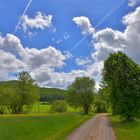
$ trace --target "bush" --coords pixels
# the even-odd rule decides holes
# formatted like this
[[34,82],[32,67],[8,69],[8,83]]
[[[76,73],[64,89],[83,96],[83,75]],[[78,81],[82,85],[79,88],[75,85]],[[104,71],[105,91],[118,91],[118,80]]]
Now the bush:
[[67,103],[65,101],[59,100],[60,101],[56,101],[51,104],[51,111],[53,112],[57,112],[62,113],[63,112],[67,112]]
[[4,106],[0,106],[0,114],[4,114],[5,112],[5,107]]

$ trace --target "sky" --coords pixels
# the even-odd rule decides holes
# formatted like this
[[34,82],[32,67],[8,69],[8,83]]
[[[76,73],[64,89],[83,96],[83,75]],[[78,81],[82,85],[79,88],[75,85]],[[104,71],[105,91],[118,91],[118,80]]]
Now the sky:
[[88,76],[94,79],[96,83],[95,89],[98,89],[102,76],[103,63],[110,53],[121,51],[125,53],[137,63],[140,64],[140,56],[139,58],[140,50],[140,0],[82,0],[78,1],[72,0],[38,0],[40,1],[32,0],[0,0],[0,67],[0,81],[15,80],[19,72],[27,70],[40,86],[49,87],[65,88],[74,81],[75,77]]

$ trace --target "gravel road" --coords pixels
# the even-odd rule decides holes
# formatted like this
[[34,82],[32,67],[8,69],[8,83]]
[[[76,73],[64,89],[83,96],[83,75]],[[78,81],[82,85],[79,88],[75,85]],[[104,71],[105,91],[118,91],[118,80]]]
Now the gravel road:
[[100,114],[98,115],[97,115],[83,124],[78,128],[71,133],[65,140],[115,140],[115,136],[112,128],[108,119],[107,114]]

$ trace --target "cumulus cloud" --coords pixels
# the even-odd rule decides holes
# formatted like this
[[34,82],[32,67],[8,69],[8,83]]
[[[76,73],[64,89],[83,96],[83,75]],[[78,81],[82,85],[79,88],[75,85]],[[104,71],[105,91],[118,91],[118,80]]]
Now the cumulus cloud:
[[37,12],[35,17],[33,18],[28,17],[28,15],[23,15],[22,18],[22,23],[23,31],[25,32],[29,29],[34,29],[32,28],[39,29],[45,30],[43,29],[52,27],[52,15],[50,15],[46,16],[46,15],[40,12]]
[[98,62],[103,60],[107,57],[109,53],[120,51],[122,51],[126,53],[129,57],[133,58],[136,62],[140,64],[140,59],[139,55],[140,49],[140,17],[140,7],[138,7],[135,11],[123,17],[123,22],[126,26],[126,29],[122,32],[108,28],[104,29],[99,31],[94,34],[94,41],[93,45],[95,49],[95,52],[92,53],[92,56],[94,60]]
[[96,34],[94,36],[94,48],[95,50],[93,54],[92,52],[92,58],[97,62],[103,61],[109,54],[115,52],[119,51],[123,51],[123,50],[125,46],[125,40],[123,36],[123,33],[119,31],[115,31],[109,28],[105,28],[107,29],[104,29],[100,31],[96,32]]
[[140,7],[138,7],[134,12],[130,13],[123,18],[123,23],[126,24],[126,30],[124,31],[124,35],[126,42],[126,49],[124,51],[132,58],[138,63],[140,64],[140,59],[139,55],[140,51]]
[[129,0],[128,5],[128,6],[133,7],[140,2],[140,0]]
[[8,52],[16,56],[18,55],[19,56],[25,55],[23,54],[24,52],[24,50],[19,38],[15,36],[12,34],[6,34],[6,36],[4,37],[0,36],[0,49],[6,52]]
[[59,68],[63,66],[64,66],[65,63],[63,62],[66,60],[66,56],[62,54],[62,52],[58,50],[57,51],[54,47],[50,46],[44,49],[41,49],[39,50],[35,48],[25,48],[26,55],[23,58],[24,61],[29,65],[31,69],[37,68],[43,65],[47,66],[45,67],[55,68]]
[[76,25],[77,23],[77,26],[81,28],[82,32],[83,35],[88,34],[93,34],[94,33],[94,29],[91,24],[88,17],[81,16],[79,17],[74,17],[73,20]]
[[23,47],[19,38],[11,34],[8,34],[4,36],[0,36],[0,54],[1,58],[0,65],[1,69],[0,74],[0,81],[14,79],[16,79],[15,74],[23,70],[26,70],[30,72],[34,79],[38,82],[40,86],[58,87],[65,88],[78,76],[89,76],[88,72],[83,70],[71,70],[71,71],[67,73],[63,72],[58,72],[57,73],[56,68],[60,68],[64,66],[66,60],[72,57],[72,55],[67,51],[62,53],[60,50],[58,50],[51,46],[46,47],[48,48],[40,49]]
[[24,69],[26,66],[22,61],[17,59],[14,55],[8,52],[4,52],[3,50],[0,50],[0,57],[1,55],[0,59],[1,57],[0,66],[1,70],[0,71],[0,81],[7,80],[10,78],[8,77],[10,73],[16,73]]
[[45,81],[55,78],[51,76],[53,76],[53,71],[55,74],[55,69],[63,67],[65,64],[65,60],[69,58],[70,57],[70,53],[66,52],[63,53],[59,50],[58,50],[51,46],[47,46],[49,47],[43,49],[29,48],[24,48],[21,43],[19,38],[11,34],[7,34],[6,36],[0,36],[0,53],[1,59],[0,63],[1,71],[2,75],[0,76],[0,80],[7,80],[13,76],[11,73],[16,73],[22,70],[26,70],[30,72],[37,81],[37,82],[41,83]]

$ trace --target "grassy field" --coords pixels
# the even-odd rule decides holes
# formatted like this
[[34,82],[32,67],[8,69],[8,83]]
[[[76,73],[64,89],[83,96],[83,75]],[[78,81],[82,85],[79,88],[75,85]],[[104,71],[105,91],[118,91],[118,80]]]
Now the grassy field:
[[[48,114],[50,110],[51,105],[47,105],[39,103],[39,105],[37,102],[35,105],[34,103],[32,110],[31,109],[30,114]],[[67,106],[68,108],[68,112],[72,112],[70,113],[75,112],[80,112],[80,110],[79,109],[75,109],[69,106],[69,105]]]
[[16,115],[10,116],[12,115],[6,116],[0,116],[0,140],[64,140],[64,139],[73,129],[77,127],[86,120],[90,118],[92,116],[90,115],[86,116],[79,113],[64,113],[66,114],[48,115],[22,115],[20,116]]
[[110,118],[109,116],[111,122],[117,138],[117,140],[140,140],[140,120],[137,120],[133,122],[134,121],[128,122],[122,122],[119,118],[119,117],[110,116]]

